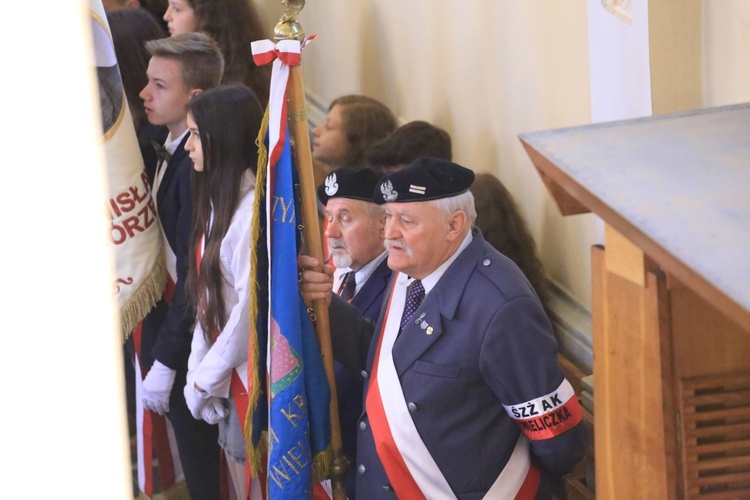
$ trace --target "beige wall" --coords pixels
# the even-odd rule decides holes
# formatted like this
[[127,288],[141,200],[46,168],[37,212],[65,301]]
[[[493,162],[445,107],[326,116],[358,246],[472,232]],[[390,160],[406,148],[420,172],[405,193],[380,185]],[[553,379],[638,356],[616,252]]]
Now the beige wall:
[[703,98],[705,106],[718,106],[750,101],[750,0],[703,0]]
[[[517,138],[518,133],[589,123],[590,115],[586,3],[582,2],[507,0],[501,2],[454,0],[387,0],[347,2],[328,0],[309,0],[299,19],[307,33],[319,35],[304,53],[305,79],[307,94],[325,105],[342,94],[363,93],[384,101],[404,121],[423,119],[449,130],[454,142],[454,161],[478,171],[489,171],[499,176],[520,203],[535,236],[549,275],[583,305],[590,304],[589,246],[593,243],[595,229],[592,215],[562,219]],[[256,2],[272,25],[282,11],[280,3]]]
[[[501,178],[520,203],[535,236],[549,276],[585,308],[590,306],[589,248],[597,239],[594,216],[561,217],[516,138],[518,133],[590,123],[591,117],[587,15],[586,2],[505,0],[501,2],[454,0],[363,0],[357,1],[309,0],[299,19],[308,33],[320,35],[304,54],[306,90],[311,98],[325,106],[335,97],[349,93],[363,93],[384,101],[403,120],[426,119],[448,130],[454,139],[454,160],[475,170],[493,172]],[[702,50],[703,80],[691,88],[702,89],[704,106],[714,106],[750,100],[750,0],[703,0],[702,48],[691,38],[692,50]],[[671,0],[652,0],[651,41],[659,45],[656,55],[674,53],[672,32],[685,24],[679,15],[688,15],[696,23],[701,14],[693,1],[687,6]],[[254,0],[271,28],[282,12],[281,3],[270,0]],[[669,75],[660,74],[656,67],[661,85],[669,92]],[[683,77],[673,76],[673,85],[686,86]],[[692,97],[689,105],[671,106],[677,109],[695,107]],[[689,36],[685,28],[678,36]]]

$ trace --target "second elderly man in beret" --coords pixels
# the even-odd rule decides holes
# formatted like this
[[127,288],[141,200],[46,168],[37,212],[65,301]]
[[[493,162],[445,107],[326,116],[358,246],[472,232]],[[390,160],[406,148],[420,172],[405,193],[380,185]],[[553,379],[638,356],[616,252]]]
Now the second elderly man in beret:
[[[383,243],[384,207],[373,202],[372,195],[379,182],[381,175],[368,168],[357,169],[343,168],[330,173],[317,190],[318,199],[323,205],[327,224],[325,234],[330,255],[336,267],[333,285],[337,295],[357,308],[365,318],[375,322],[379,315],[385,291],[392,275],[387,263],[387,254]],[[334,366],[344,453],[352,462],[356,461],[357,424],[362,411],[363,379],[359,369],[350,369],[337,362]],[[351,465],[346,480],[348,498],[355,498],[355,484],[356,472]]]

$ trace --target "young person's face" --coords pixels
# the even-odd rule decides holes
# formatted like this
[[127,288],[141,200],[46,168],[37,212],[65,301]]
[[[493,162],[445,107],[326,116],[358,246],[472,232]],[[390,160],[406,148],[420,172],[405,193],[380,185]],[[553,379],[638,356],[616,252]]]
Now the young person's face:
[[185,108],[190,99],[200,91],[188,88],[183,81],[180,71],[180,62],[174,59],[157,56],[152,56],[147,71],[148,82],[139,95],[144,101],[144,106],[149,122],[155,125],[166,125],[174,138],[183,133],[186,127],[185,121],[187,114]]
[[197,26],[198,24],[193,7],[188,0],[169,0],[167,9],[163,17],[164,20],[167,24],[170,35],[171,36],[198,31]]
[[204,159],[200,133],[198,128],[191,114],[188,112],[186,123],[189,131],[189,135],[185,145],[185,149],[189,154],[189,156],[193,162],[193,167],[196,172],[204,172]]
[[331,169],[347,166],[343,164],[347,149],[347,139],[340,105],[334,105],[327,114],[326,120],[312,131],[313,136],[312,157],[317,161]]

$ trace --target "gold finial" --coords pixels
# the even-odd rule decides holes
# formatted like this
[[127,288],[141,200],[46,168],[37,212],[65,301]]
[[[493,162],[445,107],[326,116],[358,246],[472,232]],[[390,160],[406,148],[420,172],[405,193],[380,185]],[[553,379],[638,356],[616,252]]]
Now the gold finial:
[[285,12],[282,16],[274,29],[274,37],[277,41],[289,39],[295,39],[301,42],[305,39],[305,34],[300,23],[295,19],[305,4],[305,0],[281,0],[282,5],[284,6]]

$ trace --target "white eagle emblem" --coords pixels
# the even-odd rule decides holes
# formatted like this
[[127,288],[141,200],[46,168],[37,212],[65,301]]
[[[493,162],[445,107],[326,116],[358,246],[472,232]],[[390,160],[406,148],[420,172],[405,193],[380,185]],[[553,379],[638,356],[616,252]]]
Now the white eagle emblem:
[[337,178],[335,172],[326,177],[325,182],[325,191],[328,196],[333,196],[338,190],[339,186],[337,183]]
[[385,201],[391,201],[391,202],[396,200],[398,196],[398,192],[394,190],[391,181],[386,181],[385,183],[381,184],[380,189],[382,194]]

